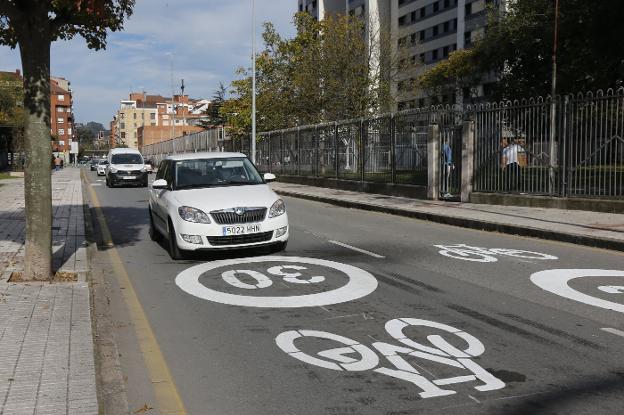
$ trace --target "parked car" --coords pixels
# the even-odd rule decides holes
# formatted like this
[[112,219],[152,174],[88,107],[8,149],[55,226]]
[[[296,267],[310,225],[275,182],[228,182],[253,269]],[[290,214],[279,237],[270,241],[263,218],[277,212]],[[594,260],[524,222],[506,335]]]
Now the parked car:
[[97,174],[98,176],[102,176],[106,175],[106,168],[108,165],[108,160],[104,159],[105,160],[100,160],[97,166]]
[[106,186],[113,187],[118,185],[135,184],[143,187],[147,187],[148,181],[147,172],[142,155],[138,150],[127,148],[116,148],[110,150],[107,159],[109,163],[106,170]]
[[266,183],[275,179],[274,174],[266,173],[263,178],[245,154],[216,152],[212,153],[189,153],[169,156],[160,163],[156,177],[150,189],[149,203],[150,235],[153,240],[158,240],[163,236],[167,239],[169,254],[174,259],[182,259],[187,251],[232,249],[261,246],[268,246],[275,251],[285,250],[289,236],[288,219],[284,202]]
[[90,171],[97,171],[97,167],[99,163],[100,159],[97,159],[95,158],[91,160],[90,165]]

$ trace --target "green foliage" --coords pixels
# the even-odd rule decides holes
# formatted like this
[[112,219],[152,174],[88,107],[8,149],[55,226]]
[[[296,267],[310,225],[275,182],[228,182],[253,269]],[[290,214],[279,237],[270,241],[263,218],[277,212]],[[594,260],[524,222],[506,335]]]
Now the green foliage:
[[23,88],[21,80],[15,74],[0,74],[0,126],[15,128],[22,128],[24,125]]
[[[365,33],[364,21],[356,17],[339,15],[327,17],[319,22],[307,13],[297,13],[293,19],[298,33],[291,39],[282,38],[271,23],[265,23],[263,35],[265,47],[256,58],[257,114],[257,131],[266,131],[296,126],[365,116],[378,112],[390,104],[389,86],[391,78],[388,71],[382,76],[381,65],[390,65],[391,59],[379,54],[375,48],[370,48]],[[225,102],[219,112],[228,122],[231,136],[247,135],[251,129],[251,69],[240,68],[236,73],[240,78],[232,82],[230,92],[233,98]]]
[[[421,77],[424,86],[433,89],[444,87],[444,82],[456,80],[467,64],[472,68],[473,77],[459,76],[461,80],[475,83],[479,74],[492,73],[500,74],[491,98],[515,98],[550,94],[552,82],[552,64],[555,12],[555,0],[518,0],[509,2],[509,10],[503,17],[491,11],[487,30],[482,38],[475,43],[471,55],[451,63],[441,62]],[[562,94],[615,87],[624,79],[624,44],[621,40],[624,36],[624,3],[620,0],[604,0],[589,2],[585,0],[560,0],[557,58],[557,93]]]

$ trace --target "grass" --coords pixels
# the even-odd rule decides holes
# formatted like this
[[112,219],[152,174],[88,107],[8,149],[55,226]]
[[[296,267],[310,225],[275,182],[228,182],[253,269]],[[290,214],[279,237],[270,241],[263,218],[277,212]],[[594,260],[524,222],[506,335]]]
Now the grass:
[[0,180],[7,179],[8,179],[12,178],[8,172],[0,172]]

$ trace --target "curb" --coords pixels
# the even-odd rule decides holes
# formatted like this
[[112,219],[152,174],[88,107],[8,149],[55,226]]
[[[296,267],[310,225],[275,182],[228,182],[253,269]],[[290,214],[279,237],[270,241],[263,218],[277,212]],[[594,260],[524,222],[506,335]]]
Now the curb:
[[360,202],[341,200],[333,198],[304,193],[272,189],[280,195],[321,202],[348,208],[353,208],[424,220],[432,222],[467,228],[544,239],[619,251],[624,251],[624,241],[573,234],[523,226],[504,224],[482,220],[456,217],[426,212],[408,211],[403,209]]
[[87,260],[90,267],[87,275],[90,289],[93,339],[95,350],[96,376],[99,413],[105,415],[130,414],[128,399],[116,341],[114,335],[112,318],[103,278],[101,274],[93,271],[91,266],[96,255],[97,249],[89,201],[88,188],[89,183],[82,169],[80,173],[82,183],[83,207],[87,248]]

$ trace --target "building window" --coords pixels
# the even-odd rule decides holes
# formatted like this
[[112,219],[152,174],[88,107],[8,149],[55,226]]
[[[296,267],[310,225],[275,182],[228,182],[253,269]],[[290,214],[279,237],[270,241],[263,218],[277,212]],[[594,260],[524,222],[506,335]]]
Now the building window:
[[420,32],[419,37],[420,41],[424,41],[425,39],[425,31],[423,30],[421,31]]
[[64,122],[64,118],[62,117],[57,117],[57,123],[59,124],[63,124]]
[[421,8],[419,12],[420,16],[420,18],[424,18],[426,14],[426,10],[423,6],[423,8]]
[[443,27],[443,31],[444,33],[448,33],[450,30],[450,23],[451,22],[447,21],[445,23],[444,21]]
[[450,0],[444,0],[444,8],[448,8],[450,4]]
[[468,16],[472,14],[472,3],[469,3],[465,5],[465,16]]
[[437,0],[434,4],[433,2],[433,12],[435,13],[439,11],[439,3]]
[[120,134],[121,139],[125,139],[126,137],[126,136],[125,132],[121,132],[121,136]]
[[438,26],[437,25],[432,28],[432,36],[437,36],[439,32]]
[[425,63],[425,53],[421,53],[419,56],[420,61],[421,63]]
[[448,57],[449,51],[449,46],[444,46],[443,49],[443,57]]
[[472,32],[468,31],[464,33],[464,45],[467,46],[471,44],[471,33]]
[[299,4],[299,12],[302,12],[303,10],[303,4]]
[[156,114],[154,113],[150,113],[150,118],[151,120],[155,120],[156,116]]
[[436,49],[432,51],[432,61],[436,61],[438,58],[438,50]]
[[65,134],[65,130],[63,128],[59,128],[58,131],[58,135],[60,136],[64,136]]
[[58,94],[57,96],[57,100],[60,101],[65,101],[65,96],[62,94]]
[[64,111],[64,107],[60,106],[58,106],[57,105],[56,110],[59,113],[63,113]]
[[72,129],[70,128],[68,128],[67,132],[68,136],[71,136],[72,134]]
[[137,114],[135,113],[133,113],[133,117],[136,121],[137,117]]
[[125,123],[123,122],[121,123],[120,124],[120,129],[125,129]]

